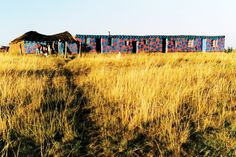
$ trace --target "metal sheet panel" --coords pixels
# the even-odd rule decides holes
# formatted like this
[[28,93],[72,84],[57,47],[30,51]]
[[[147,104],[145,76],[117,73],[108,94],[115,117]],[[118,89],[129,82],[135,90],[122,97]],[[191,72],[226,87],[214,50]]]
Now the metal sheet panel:
[[202,39],[202,51],[205,52],[206,52],[207,48],[207,40],[206,39]]

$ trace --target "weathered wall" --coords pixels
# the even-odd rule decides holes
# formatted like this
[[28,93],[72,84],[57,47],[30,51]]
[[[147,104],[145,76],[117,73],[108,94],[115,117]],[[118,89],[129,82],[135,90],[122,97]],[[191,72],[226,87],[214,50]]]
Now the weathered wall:
[[20,51],[22,51],[23,55],[25,53],[24,48],[24,42],[22,41],[17,43],[11,44],[10,43],[9,53],[14,54],[20,54]]
[[[145,46],[143,47],[147,49],[144,49],[145,52],[162,52],[163,46],[163,40],[165,40],[160,38],[160,37],[153,37],[149,38],[149,46]],[[148,47],[148,49],[146,48]]]
[[[205,41],[207,41],[206,44],[206,51],[214,52],[223,51],[224,51],[225,47],[225,39],[223,38],[218,38],[220,39],[215,38],[210,38]],[[216,47],[212,47],[212,40],[216,40],[217,39],[218,41],[218,46]]]
[[96,38],[94,37],[89,37],[90,41],[88,45],[86,42],[86,38],[88,37],[84,36],[80,36],[79,38],[76,38],[77,41],[81,43],[81,50],[84,52],[96,52]]
[[[198,52],[202,51],[202,39],[198,37],[196,38],[179,37],[177,38],[169,38],[168,41],[168,52]],[[195,40],[193,41],[194,43],[192,47],[190,47],[188,45],[189,40],[190,40]]]
[[[42,45],[43,46],[47,46],[47,42],[46,41],[44,42],[39,42],[29,41],[25,41],[24,44],[24,50],[26,54],[34,54],[36,53],[37,45],[38,44]],[[68,50],[67,52],[70,54],[77,54],[78,52],[78,47],[76,43],[68,43],[68,47],[67,51]],[[63,53],[65,50],[65,46],[64,42],[60,42],[59,46],[59,50],[56,50],[60,53],[58,54],[63,54]],[[56,49],[58,49],[57,47]],[[57,43],[58,45],[58,42]]]
[[70,54],[78,54],[78,47],[77,43],[68,43],[68,50]]
[[24,44],[24,49],[26,54],[32,54],[36,53],[37,45],[38,44],[43,45],[41,46],[46,46],[46,42],[37,42],[25,41]]
[[[109,45],[109,36],[85,36],[81,35],[83,36],[77,36],[76,39],[77,41],[81,42],[82,46],[82,51],[89,52],[97,52],[97,40],[101,40],[101,52],[103,53],[114,52],[118,53],[119,52],[128,53],[132,53],[134,50],[134,46],[135,46],[133,42],[137,41],[138,43],[138,52],[161,52],[162,50],[161,38],[150,38],[147,45],[144,41],[149,39],[141,38],[137,38],[130,36],[113,36],[112,39],[112,43],[113,44]],[[89,42],[87,42],[87,39],[89,39]]]
[[[97,40],[101,39],[101,48],[100,48],[102,53],[115,52],[131,53],[135,51],[135,44],[132,42],[136,42],[138,43],[137,48],[137,52],[162,52],[164,51],[164,47],[166,47],[168,52],[201,52],[202,50],[202,43],[203,39],[206,39],[206,51],[210,52],[214,51],[212,52],[224,51],[225,40],[223,36],[214,37],[208,36],[108,36],[88,35],[77,35],[76,38],[78,41],[82,43],[82,51],[91,52],[95,52],[99,51],[97,44],[99,43]],[[212,41],[214,40],[218,40],[218,44],[217,47],[212,47]],[[189,40],[193,40],[193,42],[192,46],[189,46]],[[112,39],[112,45],[109,44],[109,38]],[[164,41],[167,39],[168,40],[167,45],[164,45]]]

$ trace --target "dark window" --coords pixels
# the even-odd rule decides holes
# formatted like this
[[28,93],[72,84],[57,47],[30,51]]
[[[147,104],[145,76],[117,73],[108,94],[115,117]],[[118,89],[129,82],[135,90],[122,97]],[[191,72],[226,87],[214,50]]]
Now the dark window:
[[125,46],[129,46],[129,41],[127,39],[125,42]]
[[108,40],[108,46],[113,46],[113,38],[109,37]]
[[188,40],[188,46],[189,48],[193,48],[194,46],[194,41],[195,40],[192,39]]
[[144,42],[143,43],[146,45],[148,45],[148,40],[146,39],[142,41]]
[[215,47],[218,47],[218,40],[215,40]]
[[86,38],[86,44],[89,45],[90,45],[90,38]]
[[175,41],[173,41],[173,46],[176,47],[177,47],[177,42]]
[[211,42],[211,46],[214,48],[218,47],[218,40],[212,40]]

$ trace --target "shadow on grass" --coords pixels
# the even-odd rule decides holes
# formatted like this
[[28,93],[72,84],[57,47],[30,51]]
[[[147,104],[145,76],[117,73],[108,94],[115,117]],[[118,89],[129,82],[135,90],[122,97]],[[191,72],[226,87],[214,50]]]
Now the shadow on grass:
[[[60,76],[66,76],[66,84],[70,93],[73,98],[68,104],[67,100],[54,100],[42,103],[39,112],[42,111],[42,114],[46,114],[55,111],[61,114],[65,111],[67,113],[66,118],[73,123],[73,130],[76,134],[70,141],[62,142],[65,136],[60,127],[54,132],[54,136],[51,138],[47,138],[40,144],[33,139],[26,136],[13,128],[9,128],[7,135],[8,137],[3,140],[1,133],[0,136],[0,151],[3,156],[42,156],[42,152],[48,156],[58,155],[65,156],[104,156],[108,155],[113,156],[174,156],[174,152],[167,149],[168,141],[164,141],[157,135],[150,136],[149,129],[154,125],[153,122],[148,122],[133,130],[129,130],[124,126],[104,121],[104,127],[97,123],[94,117],[104,113],[95,114],[94,111],[96,110],[95,106],[90,106],[90,99],[84,92],[84,88],[74,84],[73,77],[80,77],[67,69],[62,68],[57,71],[48,71],[43,70],[27,72],[23,71],[19,72],[13,72],[22,75],[26,73],[30,76],[35,74],[39,77],[46,75],[49,77],[47,84],[48,89],[44,91],[44,96],[52,95],[56,92],[60,92],[61,91],[53,86],[53,78]],[[180,105],[177,112],[180,122],[180,126],[174,123],[172,127],[178,128],[176,130],[184,130],[180,127],[188,126],[185,124],[190,123],[190,132],[186,143],[182,144],[181,148],[182,150],[181,156],[221,156],[219,155],[233,156],[233,152],[227,150],[223,142],[209,137],[217,132],[217,128],[207,128],[202,132],[196,131],[196,122],[191,119],[192,116],[196,111],[190,103],[187,102]],[[101,127],[103,127],[114,134],[112,137],[101,132]],[[54,150],[54,143],[58,143],[60,148],[58,150]],[[125,134],[129,134],[131,138],[127,140]],[[90,85],[91,89],[96,88],[96,85]],[[14,114],[14,108],[10,108],[11,112],[10,113]],[[117,105],[111,104],[106,104],[108,107]],[[108,140],[108,144],[105,145],[106,140]],[[158,123],[153,127],[158,127]],[[52,149],[53,153],[48,152]],[[108,100],[104,100],[104,102],[109,102]],[[117,123],[119,120],[117,116]],[[108,127],[105,125],[109,123]]]
[[[75,85],[73,81],[74,77],[80,77],[74,74],[69,70],[62,67],[56,71],[50,70],[22,71],[8,71],[8,75],[26,76],[29,77],[33,75],[39,77],[48,76],[47,87],[44,92],[44,97],[49,97],[56,92],[62,92],[53,85],[53,79],[59,76],[63,76],[67,79],[65,83],[69,94],[73,99],[68,101],[59,98],[59,100],[51,100],[44,102],[40,105],[40,109],[33,111],[43,115],[47,115],[56,112],[59,114],[63,114],[66,113],[66,118],[68,121],[73,123],[73,130],[76,134],[71,140],[67,141],[63,141],[64,136],[65,136],[62,128],[57,128],[54,133],[53,137],[49,138],[45,134],[44,136],[46,137],[42,143],[38,143],[31,137],[26,137],[21,131],[16,128],[8,126],[6,132],[7,132],[5,138],[0,132],[0,151],[1,155],[6,156],[33,156],[35,157],[44,155],[49,156],[59,154],[63,156],[91,156],[90,146],[93,144],[98,145],[92,140],[96,139],[99,134],[100,129],[96,124],[91,118],[92,108],[88,104],[89,100],[84,93],[83,88]],[[6,110],[11,110],[11,112],[6,112],[7,116],[15,116],[16,111],[17,111],[15,107],[6,108]],[[32,124],[27,124],[23,120],[19,119],[18,123],[25,123],[24,126],[28,126],[29,131]],[[54,143],[59,143],[59,150],[54,150]],[[30,104],[31,97],[30,99],[29,97],[25,105]],[[50,126],[50,122],[46,119],[45,123],[48,123]],[[2,113],[2,108],[0,108]]]

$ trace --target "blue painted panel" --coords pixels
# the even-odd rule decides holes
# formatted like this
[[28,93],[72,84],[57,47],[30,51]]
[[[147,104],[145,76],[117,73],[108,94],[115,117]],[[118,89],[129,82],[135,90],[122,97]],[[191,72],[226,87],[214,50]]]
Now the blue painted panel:
[[206,52],[207,48],[207,40],[206,39],[202,39],[202,51],[205,52]]
[[60,42],[58,42],[58,52],[59,54],[63,54],[65,48],[64,47],[64,43]]

